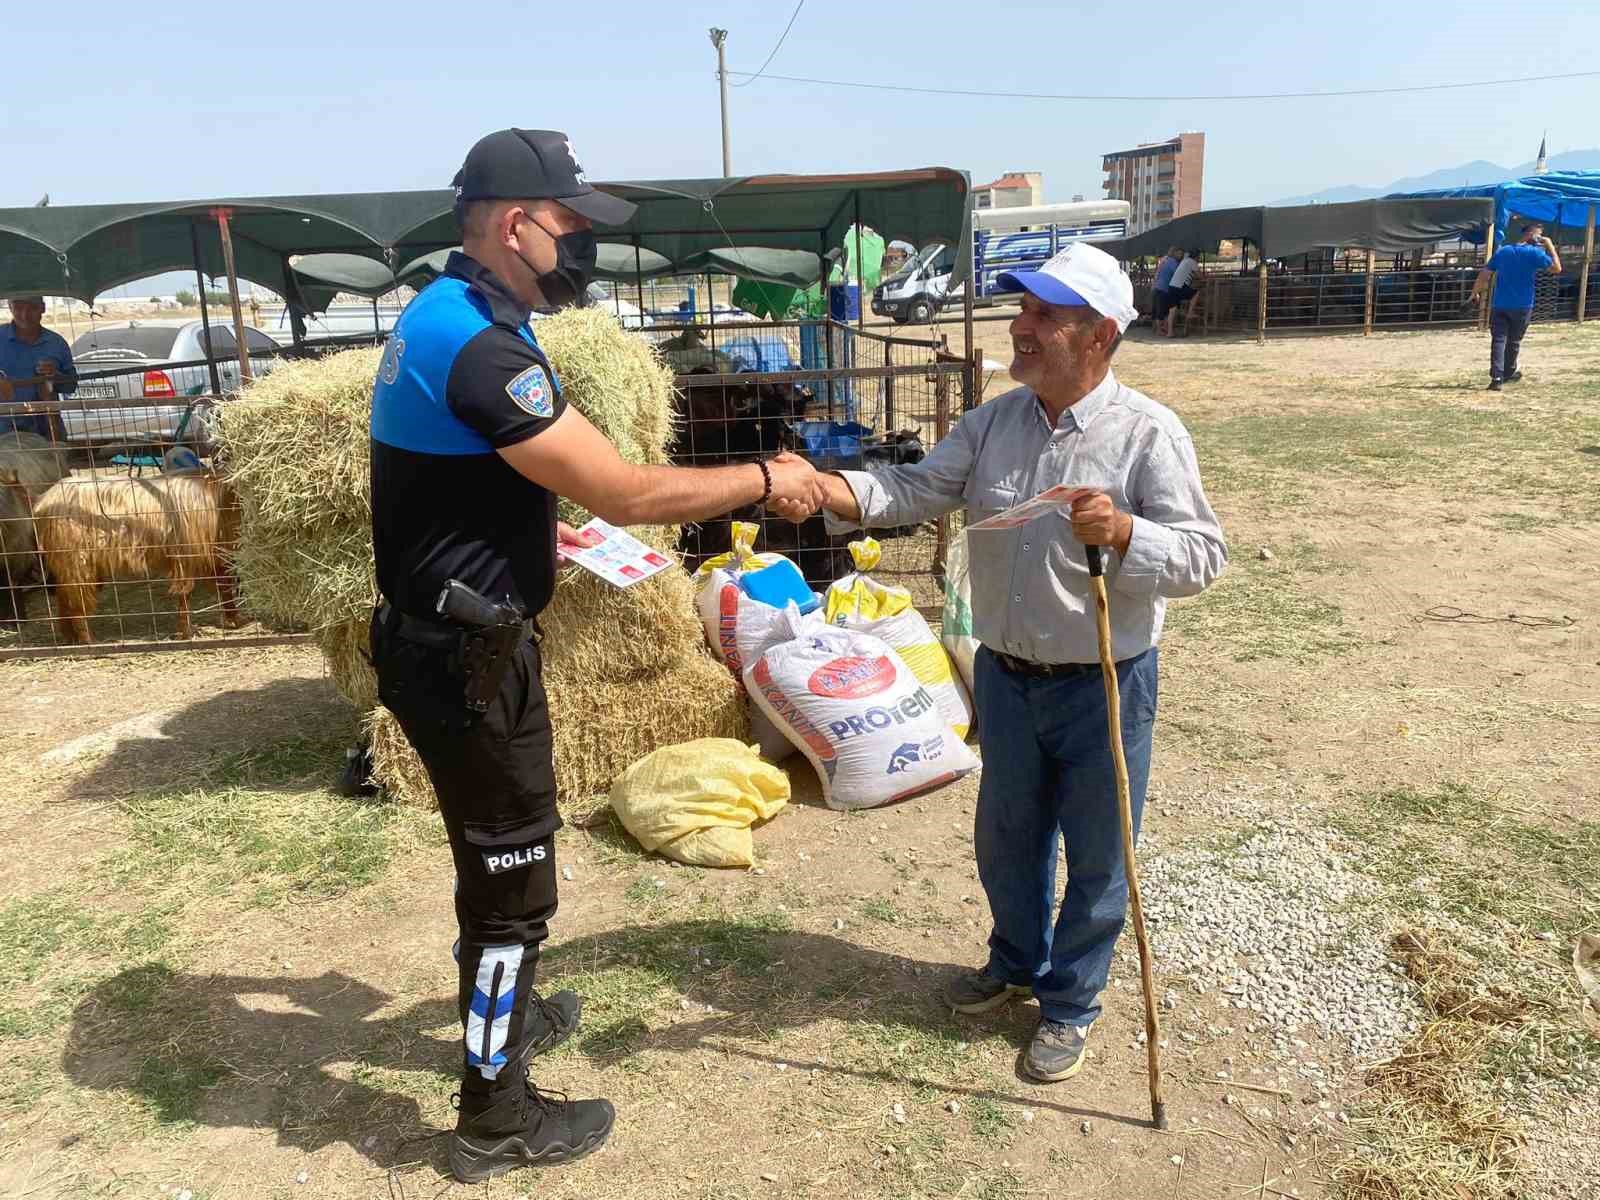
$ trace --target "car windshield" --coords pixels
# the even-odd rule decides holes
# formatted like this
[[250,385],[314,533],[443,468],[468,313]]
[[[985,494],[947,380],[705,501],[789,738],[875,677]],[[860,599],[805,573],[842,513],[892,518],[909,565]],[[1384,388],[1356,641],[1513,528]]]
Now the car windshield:
[[906,260],[885,282],[894,283],[907,279],[920,272],[937,258],[944,248],[942,244],[934,244],[925,248]]
[[161,359],[169,356],[180,330],[175,326],[145,326],[130,325],[94,329],[78,338],[70,349],[75,358],[99,351],[116,350],[133,352],[150,359]]

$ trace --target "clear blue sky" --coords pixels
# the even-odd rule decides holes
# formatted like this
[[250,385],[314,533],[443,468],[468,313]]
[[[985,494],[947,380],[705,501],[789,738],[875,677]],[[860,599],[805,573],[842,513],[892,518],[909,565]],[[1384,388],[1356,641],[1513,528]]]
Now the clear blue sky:
[[[409,6],[282,0],[246,7],[169,1],[132,7],[92,0],[64,10],[27,0],[7,5],[0,206],[30,204],[48,191],[53,204],[445,186],[476,136],[508,124],[565,129],[594,180],[720,174],[717,93],[708,26],[729,28],[729,68],[755,70],[774,46],[793,1],[434,5],[432,24]],[[1500,2],[1473,0],[1427,11],[1386,0],[1343,0],[1314,21],[1298,3],[1067,5],[1057,1],[808,0],[771,72],[929,86],[1082,93],[1229,93],[1390,86],[1596,69],[1600,8],[1590,0],[1556,0],[1522,16]],[[1048,201],[1100,194],[1100,153],[1195,128],[1207,134],[1205,206],[1262,202],[1342,183],[1377,184],[1478,158],[1512,165],[1531,158],[1546,127],[1552,152],[1600,146],[1600,77],[1423,95],[1254,102],[1053,102],[898,95],[763,80],[731,91],[734,172],[879,169],[936,163],[966,169],[981,183],[1011,169],[1043,170]]]

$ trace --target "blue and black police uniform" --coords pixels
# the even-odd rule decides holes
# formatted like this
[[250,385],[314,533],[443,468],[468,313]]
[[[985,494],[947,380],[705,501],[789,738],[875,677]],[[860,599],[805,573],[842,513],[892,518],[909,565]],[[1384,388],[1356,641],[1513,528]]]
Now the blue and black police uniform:
[[444,273],[406,308],[386,345],[373,396],[371,462],[375,571],[384,603],[374,618],[373,645],[381,700],[394,714],[428,770],[450,839],[458,881],[460,1003],[468,1071],[492,1081],[520,1047],[526,998],[557,899],[553,836],[560,824],[551,751],[552,736],[536,641],[526,639],[486,713],[469,713],[457,650],[461,635],[436,617],[435,600],[452,578],[533,618],[551,599],[556,569],[556,497],[509,466],[495,451],[538,435],[558,419],[565,407],[556,377],[529,327],[529,312],[491,271],[460,252],[451,255]]
[[[557,496],[508,465],[498,452],[544,434],[566,411],[559,381],[532,331],[529,308],[489,267],[460,251],[450,256],[443,274],[409,303],[388,340],[374,387],[371,432],[373,539],[380,603],[370,630],[381,701],[393,712],[429,774],[449,838],[456,871],[457,950],[464,1075],[450,1160],[455,1177],[469,1183],[525,1163],[570,1161],[606,1141],[615,1112],[606,1100],[559,1101],[527,1083],[527,1061],[573,1032],[581,1004],[571,991],[542,998],[533,987],[539,952],[558,904],[553,839],[559,825],[549,709],[543,687],[535,620],[552,598],[556,573]],[[593,221],[625,223],[634,206],[589,186],[565,136],[553,131],[501,130],[478,141],[455,180],[461,217],[473,200],[553,200]],[[440,616],[436,605],[451,580],[523,615],[529,629],[508,658],[497,645],[493,658],[507,668],[485,710],[469,707],[463,650],[470,632]],[[558,267],[537,277],[538,292],[553,304],[580,299],[593,258],[593,233],[581,230],[555,235]]]

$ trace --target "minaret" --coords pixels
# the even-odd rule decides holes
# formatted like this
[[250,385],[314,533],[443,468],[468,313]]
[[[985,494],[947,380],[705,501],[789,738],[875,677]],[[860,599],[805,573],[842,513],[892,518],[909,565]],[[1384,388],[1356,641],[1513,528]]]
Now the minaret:
[[1538,175],[1542,175],[1548,172],[1546,143],[1547,135],[1542,136],[1534,169],[1534,174]]

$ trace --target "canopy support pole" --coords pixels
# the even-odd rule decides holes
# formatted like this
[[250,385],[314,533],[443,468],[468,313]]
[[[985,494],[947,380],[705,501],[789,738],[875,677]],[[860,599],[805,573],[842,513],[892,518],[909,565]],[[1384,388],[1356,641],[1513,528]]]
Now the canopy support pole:
[[223,208],[213,210],[217,220],[226,273],[240,368],[240,384],[241,388],[252,381],[233,249],[228,210]]
[[635,234],[633,239],[634,243],[636,263],[636,289],[639,312],[639,329],[644,329],[644,316],[645,306],[642,273],[642,259],[639,236]]
[[963,286],[964,356],[970,361],[974,361],[974,319],[975,285],[972,273],[970,269]]
[[1258,255],[1258,305],[1257,336],[1258,344],[1264,344],[1268,317],[1268,269],[1264,253]]
[[213,351],[210,334],[211,327],[206,292],[206,285],[202,269],[196,222],[190,220],[191,244],[203,327],[210,381],[213,395],[220,396],[222,391],[218,369]]
[[1372,332],[1374,320],[1375,292],[1376,255],[1374,250],[1368,249],[1366,253],[1366,268],[1363,335],[1368,337]]
[[[825,230],[819,234],[819,260],[822,270],[819,286],[822,303],[822,329],[824,346],[825,366],[831,372],[834,366],[833,336],[829,288],[831,277],[827,260],[827,235]],[[826,410],[828,420],[832,421],[834,417],[834,384],[830,375],[824,382]]]
[[[1494,281],[1492,277],[1490,286],[1479,311],[1476,323],[1480,331],[1487,331],[1490,323],[1490,317],[1494,285]],[[1484,267],[1494,255],[1496,227],[1492,219],[1486,231]]]
[[[715,300],[714,291],[714,276],[708,271],[706,275],[707,285],[707,300],[710,341],[710,345],[714,356],[716,352]],[[696,319],[692,311],[690,317],[692,324]]]
[[862,234],[860,204],[860,192],[858,188],[854,195],[855,257],[858,291],[858,310],[857,327],[859,332],[864,329],[864,314],[867,306],[864,285],[864,264],[862,260]]
[[1586,313],[1590,275],[1593,268],[1595,249],[1596,219],[1596,204],[1591,203],[1588,210],[1585,233],[1584,249],[1577,298],[1577,322],[1586,321]]
[[371,301],[374,321],[374,328],[375,338],[381,340],[382,332],[379,311],[379,302],[377,297],[373,297]]

